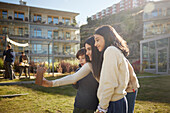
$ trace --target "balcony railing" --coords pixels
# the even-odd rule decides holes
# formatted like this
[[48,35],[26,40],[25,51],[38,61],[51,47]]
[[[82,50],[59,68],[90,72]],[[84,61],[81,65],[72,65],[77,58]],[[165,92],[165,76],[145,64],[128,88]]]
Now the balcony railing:
[[[39,39],[39,40],[43,40],[46,39],[46,40],[48,39],[48,40],[54,40],[56,43],[58,40],[59,42],[72,42],[72,43],[80,43],[79,39],[77,37],[74,37],[73,39],[67,39],[66,37],[63,38],[63,37],[56,37],[54,38],[54,37],[48,37],[48,38],[47,37],[42,37],[42,36],[31,36],[32,41],[33,39]],[[52,39],[53,38],[53,39]]]
[[170,15],[163,16],[161,15],[156,16],[150,15],[149,15],[145,13],[143,16],[143,20],[146,21],[147,20],[151,20],[164,19],[169,19],[170,17]]
[[[56,53],[53,53],[54,58],[55,57],[75,57],[75,54],[63,53],[64,52],[60,52]],[[35,56],[42,57],[40,56],[46,57],[49,55],[47,54],[39,53],[35,53],[31,52],[30,54],[31,56]],[[52,55],[52,54],[49,54],[50,58]]]
[[48,23],[47,22],[46,20],[42,21],[43,20],[38,20],[34,21],[33,19],[33,23],[43,24],[48,25],[58,26],[67,27],[80,27],[75,23],[62,23],[64,22],[55,23],[52,21]]

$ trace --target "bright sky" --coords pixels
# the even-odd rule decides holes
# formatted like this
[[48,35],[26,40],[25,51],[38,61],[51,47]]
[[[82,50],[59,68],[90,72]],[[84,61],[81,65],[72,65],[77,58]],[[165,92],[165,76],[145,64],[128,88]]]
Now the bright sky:
[[[87,17],[91,17],[94,13],[95,14],[100,11],[116,3],[120,2],[120,0],[24,0],[22,1],[26,1],[28,6],[32,6],[46,8],[59,10],[72,12],[81,13],[76,17],[77,23],[79,23],[80,25],[85,24],[86,24]],[[0,0],[2,2],[6,2],[10,3],[19,4],[19,0]]]
[[[37,7],[53,9],[65,11],[80,13],[76,18],[77,22],[79,25],[86,24],[87,22],[87,17],[91,17],[94,13],[95,14],[100,11],[107,8],[107,7],[111,6],[116,3],[120,2],[120,0],[23,0],[26,1],[28,6],[33,6]],[[0,0],[2,2],[6,2],[10,3],[19,4],[19,0]],[[157,0],[150,0],[153,1],[159,1]]]

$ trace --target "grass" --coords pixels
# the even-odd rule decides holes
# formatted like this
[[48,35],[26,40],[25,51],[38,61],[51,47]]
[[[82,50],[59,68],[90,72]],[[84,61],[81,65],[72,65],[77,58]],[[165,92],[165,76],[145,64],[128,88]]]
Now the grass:
[[[0,95],[14,94],[25,93],[29,93],[28,95],[15,97],[13,98],[0,98],[0,113],[52,113],[72,113],[73,109],[74,99],[76,94],[76,90],[70,85],[58,87],[48,88],[43,87],[35,85],[36,84],[22,84],[22,85],[0,86]],[[169,89],[170,83],[170,76],[162,76],[164,77],[145,78],[141,78],[139,79],[140,85],[141,86],[138,92],[138,94],[135,109],[135,113],[170,113],[170,87]],[[54,77],[51,77],[47,79],[54,79]]]
[[1,95],[8,94],[29,93],[29,94],[25,96],[21,96],[12,98],[1,98],[0,103],[1,109],[0,107],[0,112],[11,113],[20,113],[24,112],[31,113],[41,113],[48,112],[46,113],[59,112],[64,112],[68,113],[72,111],[73,109],[74,98],[75,94],[76,94],[74,89],[70,86],[66,86],[54,88],[46,88],[42,87],[32,84],[28,85],[24,85],[20,86],[16,85],[12,86],[1,86],[0,89],[1,89],[0,92]]
[[169,98],[170,92],[170,87],[169,89],[170,83],[170,76],[165,76],[163,77],[145,78],[140,78],[139,80],[140,84],[140,88],[138,93],[137,100],[135,108],[135,112],[138,113],[170,113],[170,96]]
[[161,74],[156,74],[145,72],[137,74],[137,76],[159,76]]

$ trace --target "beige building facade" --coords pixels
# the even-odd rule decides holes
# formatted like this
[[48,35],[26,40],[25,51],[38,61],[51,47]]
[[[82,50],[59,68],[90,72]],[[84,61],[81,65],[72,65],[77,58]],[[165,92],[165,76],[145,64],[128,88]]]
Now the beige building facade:
[[12,4],[8,3],[0,2],[0,47],[0,55],[2,55],[3,50],[4,50],[7,43],[8,42],[4,40],[7,36],[12,40],[18,43],[27,43],[30,45],[26,47],[20,47],[16,45],[12,45],[16,54],[16,56],[19,56],[23,50],[29,56],[31,61],[38,62],[43,62],[47,61],[52,62],[59,61],[65,59],[74,59],[76,53],[80,47],[80,43],[79,28],[76,24],[75,16],[79,15],[78,13],[63,11],[48,9],[36,7],[28,6],[25,4]]

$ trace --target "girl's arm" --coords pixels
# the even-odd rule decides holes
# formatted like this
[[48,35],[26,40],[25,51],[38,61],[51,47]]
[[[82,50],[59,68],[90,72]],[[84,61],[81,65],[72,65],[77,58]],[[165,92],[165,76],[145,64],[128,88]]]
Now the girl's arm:
[[91,71],[90,67],[88,63],[87,63],[83,65],[80,70],[79,69],[76,73],[69,75],[68,75],[62,78],[58,79],[52,81],[53,85],[52,84],[53,88],[55,86],[61,86],[65,85],[72,84],[83,78],[88,75]]
[[64,86],[62,85],[65,85],[72,84],[83,78],[88,75],[91,71],[90,67],[88,63],[87,63],[83,65],[80,70],[79,69],[76,73],[69,75],[68,75],[62,78],[50,81],[47,80],[43,78],[43,81],[42,86],[47,87]]

